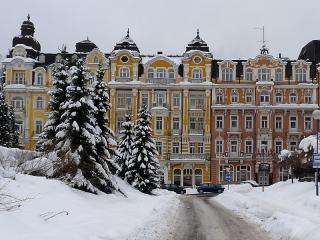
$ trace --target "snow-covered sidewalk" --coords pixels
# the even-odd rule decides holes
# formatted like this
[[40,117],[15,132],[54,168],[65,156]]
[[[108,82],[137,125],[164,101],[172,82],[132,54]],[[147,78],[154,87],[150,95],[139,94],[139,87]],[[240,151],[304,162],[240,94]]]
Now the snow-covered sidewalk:
[[119,183],[124,191],[129,197],[125,198],[119,194],[105,194],[95,195],[72,189],[61,182],[56,180],[51,180],[41,177],[36,177],[25,175],[17,175],[16,180],[4,178],[0,178],[0,186],[6,185],[4,192],[22,198],[30,198],[23,202],[20,208],[8,212],[4,211],[0,212],[0,225],[1,239],[20,240],[99,240],[106,240],[139,239],[141,235],[145,239],[159,239],[160,235],[166,238],[166,234],[170,233],[171,223],[179,204],[179,199],[175,193],[159,190],[155,192],[156,196],[145,195],[133,189],[120,180]]
[[216,201],[235,212],[249,221],[256,223],[263,229],[270,233],[273,239],[282,240],[320,240],[320,197],[315,197],[315,188],[314,183],[306,182],[295,182],[293,185],[290,180],[286,182],[281,182],[265,188],[265,192],[262,192],[261,188],[252,188],[249,184],[239,185],[231,185],[229,192],[228,190],[216,197],[212,198],[212,201]]

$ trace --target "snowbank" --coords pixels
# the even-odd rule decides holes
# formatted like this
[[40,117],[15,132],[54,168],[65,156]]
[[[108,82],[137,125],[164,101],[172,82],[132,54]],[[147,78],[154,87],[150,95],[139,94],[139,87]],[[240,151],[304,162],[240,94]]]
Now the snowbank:
[[22,202],[22,206],[14,211],[6,211],[0,213],[0,225],[1,239],[20,240],[87,240],[106,239],[110,240],[135,239],[163,239],[159,236],[166,236],[170,231],[171,222],[178,206],[179,202],[176,194],[162,190],[157,190],[153,196],[143,194],[132,188],[122,181],[118,179],[119,185],[128,196],[128,199],[119,194],[103,194],[95,195],[70,188],[60,181],[54,180],[49,180],[43,177],[37,177],[18,174],[15,180],[0,178],[0,186],[7,183],[5,191],[19,198],[30,198],[26,201]]
[[298,240],[316,240],[320,239],[320,197],[315,197],[315,187],[313,182],[296,182],[293,184],[289,181],[285,182],[280,182],[265,188],[265,192],[262,192],[261,188],[253,188],[248,184],[230,186],[230,191],[226,191],[211,200],[216,201],[252,222],[257,223],[263,229],[270,233],[273,239]]

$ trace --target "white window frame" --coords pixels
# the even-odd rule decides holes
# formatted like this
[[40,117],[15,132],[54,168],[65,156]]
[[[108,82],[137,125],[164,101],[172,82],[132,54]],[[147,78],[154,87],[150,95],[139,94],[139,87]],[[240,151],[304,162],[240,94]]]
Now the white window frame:
[[267,82],[265,81],[270,81],[271,79],[271,69],[267,68],[262,68],[258,69],[258,80],[260,81]]
[[193,68],[192,71],[192,79],[202,79],[202,69],[198,68]]
[[223,69],[222,70],[222,80],[225,81],[233,81],[233,69],[231,68],[225,68]]
[[130,77],[130,71],[129,67],[120,67],[119,73],[119,77],[125,79],[131,78]]

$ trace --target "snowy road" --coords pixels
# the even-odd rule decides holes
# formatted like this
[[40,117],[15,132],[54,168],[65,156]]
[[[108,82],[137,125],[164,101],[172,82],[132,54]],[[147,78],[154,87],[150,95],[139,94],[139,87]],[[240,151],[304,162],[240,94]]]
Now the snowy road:
[[185,196],[181,196],[182,203],[177,215],[178,215],[175,225],[175,231],[174,240],[248,240],[269,240],[265,233],[259,231],[256,227],[249,224],[242,219],[235,215],[230,211],[226,209],[219,204],[213,201],[209,201],[209,197],[205,196],[194,196],[189,195]]

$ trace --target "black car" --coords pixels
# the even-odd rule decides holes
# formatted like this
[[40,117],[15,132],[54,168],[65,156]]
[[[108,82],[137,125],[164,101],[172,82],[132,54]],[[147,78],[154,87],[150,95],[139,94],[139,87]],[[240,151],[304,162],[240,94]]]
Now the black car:
[[169,191],[173,191],[179,194],[184,194],[186,193],[186,189],[183,188],[183,187],[173,184],[164,184],[160,187],[163,189],[165,189]]
[[200,184],[197,188],[197,190],[199,193],[210,192],[222,193],[223,192],[225,188],[220,184],[208,183],[202,183],[204,184]]

